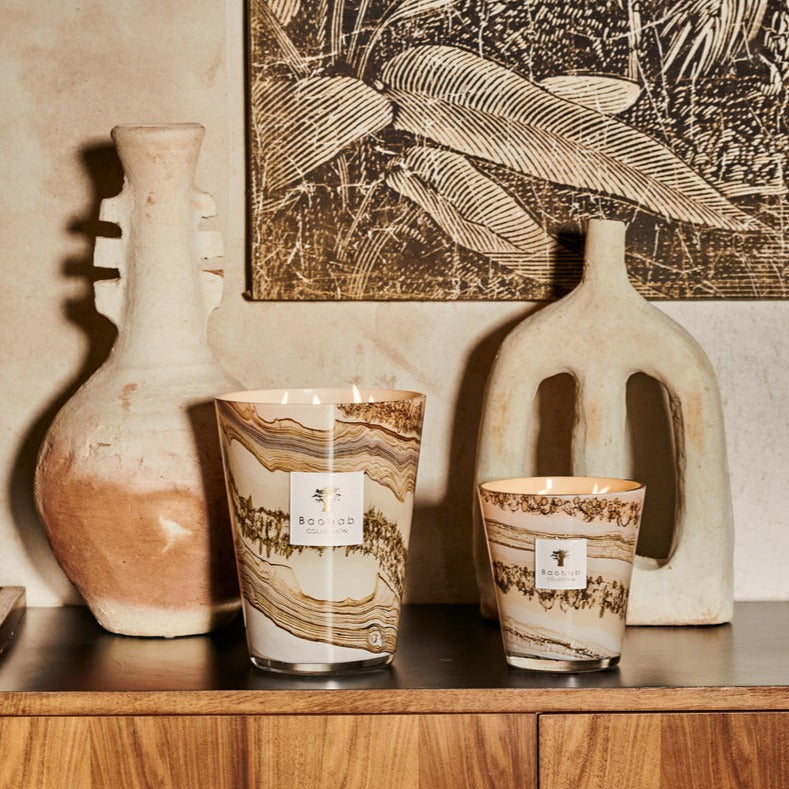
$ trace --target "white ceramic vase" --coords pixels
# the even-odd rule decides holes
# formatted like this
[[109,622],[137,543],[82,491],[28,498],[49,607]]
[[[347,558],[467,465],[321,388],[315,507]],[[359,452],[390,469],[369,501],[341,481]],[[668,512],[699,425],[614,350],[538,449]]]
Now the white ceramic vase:
[[40,452],[36,473],[36,501],[57,559],[102,626],[115,633],[148,636],[176,636],[208,632],[231,618],[240,606],[212,397],[239,385],[220,368],[207,342],[206,319],[221,299],[222,272],[203,270],[201,259],[222,256],[220,233],[199,229],[200,219],[215,214],[212,198],[194,187],[193,178],[204,129],[196,123],[160,126],[118,126],[111,132],[126,176],[121,194],[102,203],[101,219],[119,224],[123,237],[97,239],[94,264],[119,269],[119,279],[96,282],[96,308],[119,326],[119,336],[107,361],[64,406],[52,424]]
[[[573,475],[629,477],[626,389],[631,375],[641,372],[662,383],[669,399],[675,445],[674,475],[677,498],[670,555],[662,561],[636,556],[627,614],[628,624],[659,625],[703,625],[730,622],[733,610],[733,523],[722,406],[715,372],[705,352],[687,331],[637,293],[629,282],[625,260],[625,226],[622,222],[593,219],[588,223],[583,280],[569,295],[526,318],[509,334],[499,350],[489,379],[480,427],[476,474],[477,483],[522,476],[537,476],[536,449],[540,426],[534,407],[541,382],[557,374],[568,373],[575,379],[576,397],[571,456]],[[480,515],[475,507],[475,556],[483,613],[495,617],[495,599]]]

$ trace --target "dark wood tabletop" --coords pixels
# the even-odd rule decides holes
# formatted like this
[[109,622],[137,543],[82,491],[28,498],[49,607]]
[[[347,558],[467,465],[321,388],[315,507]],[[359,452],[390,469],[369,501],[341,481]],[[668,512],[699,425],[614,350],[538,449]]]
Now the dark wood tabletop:
[[404,605],[398,651],[391,667],[342,676],[298,677],[268,673],[253,667],[248,659],[241,618],[223,630],[210,635],[172,639],[156,639],[116,636],[101,629],[85,607],[29,608],[0,659],[0,714],[164,712],[190,691],[193,711],[214,712],[370,711],[370,704],[378,711],[504,711],[568,709],[696,709],[789,709],[789,602],[737,602],[732,624],[704,627],[628,627],[619,666],[602,672],[568,675],[517,670],[506,665],[497,624],[483,619],[475,605]]

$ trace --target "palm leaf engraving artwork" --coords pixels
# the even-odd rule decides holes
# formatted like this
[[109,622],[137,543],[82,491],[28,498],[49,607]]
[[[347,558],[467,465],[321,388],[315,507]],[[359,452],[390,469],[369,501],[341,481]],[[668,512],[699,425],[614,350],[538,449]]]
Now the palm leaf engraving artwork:
[[251,298],[260,299],[323,300],[364,299],[412,300],[541,299],[557,297],[575,284],[582,263],[575,236],[588,217],[603,216],[630,222],[628,268],[637,290],[651,298],[786,298],[789,245],[787,238],[789,7],[785,0],[604,0],[575,4],[555,0],[249,0],[249,134]]

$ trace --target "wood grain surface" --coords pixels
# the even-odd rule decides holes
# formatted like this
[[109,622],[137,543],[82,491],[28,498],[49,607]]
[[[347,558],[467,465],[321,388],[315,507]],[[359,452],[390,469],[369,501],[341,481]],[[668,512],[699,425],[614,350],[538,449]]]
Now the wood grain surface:
[[539,763],[540,789],[685,789],[742,787],[748,789],[776,789],[789,786],[789,713],[686,713],[544,715],[539,717]]
[[73,788],[86,786],[129,787],[208,787],[215,789],[267,786],[282,789],[313,787],[373,787],[377,789],[446,788],[510,786],[536,789],[536,718],[529,715],[309,716],[160,716],[0,718],[0,788],[24,787]]
[[213,636],[172,639],[125,638],[104,632],[85,608],[28,608],[16,635],[0,658],[0,715],[174,715],[511,713],[653,711],[789,711],[789,601],[765,603],[737,603],[733,624],[717,627],[627,628],[622,662],[615,670],[576,675],[518,671],[505,664],[498,625],[482,620],[477,606],[404,606],[397,656],[391,668],[338,677],[292,677],[260,671],[250,665],[241,621]]
[[94,691],[74,692],[0,692],[0,716],[53,715],[144,715],[178,714],[189,715],[322,714],[439,714],[580,712],[629,710],[633,711],[774,710],[789,710],[789,687],[755,688],[658,688],[593,690],[589,689],[473,689],[347,690],[339,693],[335,690],[266,690],[111,692]]
[[330,787],[536,787],[539,738],[539,786],[620,789],[789,788],[789,602],[737,604],[733,625],[708,628],[628,628],[625,653],[617,670],[586,675],[540,674],[507,668],[497,627],[482,621],[475,606],[405,606],[399,652],[391,669],[339,677],[290,677],[258,671],[249,665],[242,625],[212,636],[166,640],[123,638],[103,632],[83,609],[29,609],[0,661],[0,788],[111,786],[116,787]]

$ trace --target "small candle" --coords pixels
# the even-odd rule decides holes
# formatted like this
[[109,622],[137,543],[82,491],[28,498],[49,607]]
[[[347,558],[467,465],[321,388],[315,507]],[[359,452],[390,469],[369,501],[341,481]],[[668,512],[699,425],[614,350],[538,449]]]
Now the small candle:
[[631,573],[646,488],[638,482],[609,478],[569,477],[508,478],[481,484],[478,489],[507,662],[515,667],[551,671],[587,671],[615,666],[620,659]]

